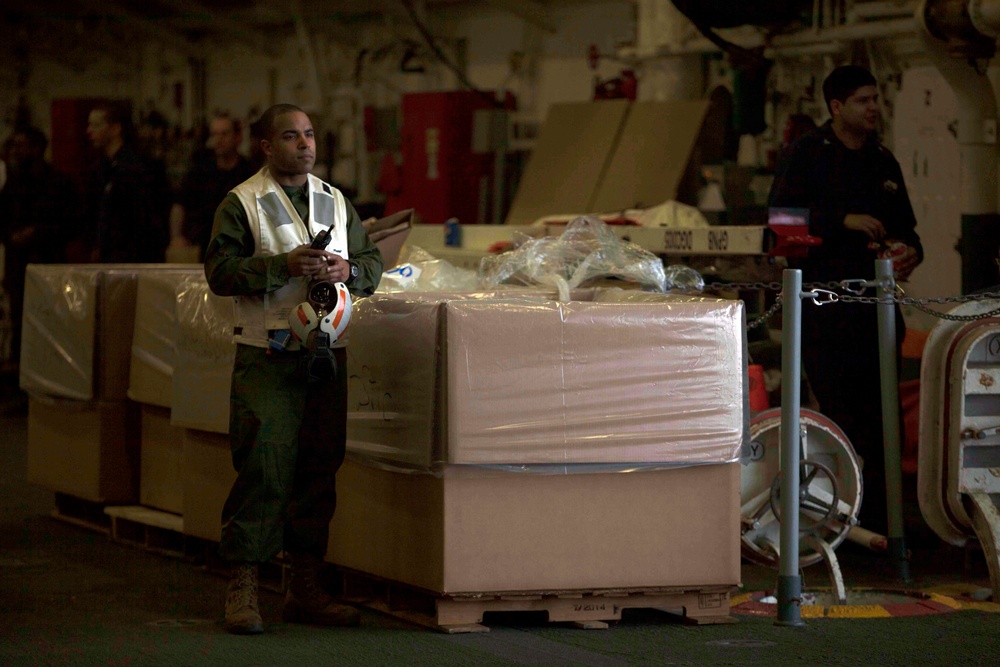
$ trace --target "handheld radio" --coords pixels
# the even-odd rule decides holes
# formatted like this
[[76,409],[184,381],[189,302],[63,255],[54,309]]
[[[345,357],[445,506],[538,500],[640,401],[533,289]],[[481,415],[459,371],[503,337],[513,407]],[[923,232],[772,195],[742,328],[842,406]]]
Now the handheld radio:
[[313,240],[310,245],[310,248],[315,249],[324,250],[330,243],[332,236],[331,231],[334,225],[332,223],[330,227],[320,232]]

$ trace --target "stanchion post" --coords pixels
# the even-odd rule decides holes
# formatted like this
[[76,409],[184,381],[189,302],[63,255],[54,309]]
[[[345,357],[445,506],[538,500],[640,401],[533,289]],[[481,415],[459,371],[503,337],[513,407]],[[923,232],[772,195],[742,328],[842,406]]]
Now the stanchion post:
[[888,534],[887,539],[888,555],[901,580],[911,581],[909,563],[906,552],[902,507],[902,472],[900,438],[900,423],[895,306],[891,298],[895,293],[893,264],[891,259],[878,259],[875,266],[877,279],[879,348],[885,475]]
[[800,409],[802,277],[799,269],[787,269],[783,271],[782,374],[781,432],[780,445],[781,477],[781,508],[779,570],[777,597],[778,603],[776,625],[797,627],[805,625],[801,618],[802,584],[799,569],[799,541]]

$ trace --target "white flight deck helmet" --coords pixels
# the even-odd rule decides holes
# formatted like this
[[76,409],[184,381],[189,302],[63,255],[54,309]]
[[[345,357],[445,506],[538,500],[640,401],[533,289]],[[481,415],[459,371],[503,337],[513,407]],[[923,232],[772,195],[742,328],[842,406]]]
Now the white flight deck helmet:
[[346,286],[343,282],[315,281],[309,287],[307,300],[293,309],[289,316],[289,323],[292,334],[303,344],[308,344],[310,335],[317,331],[327,334],[331,345],[341,337],[350,323],[352,312],[352,299]]

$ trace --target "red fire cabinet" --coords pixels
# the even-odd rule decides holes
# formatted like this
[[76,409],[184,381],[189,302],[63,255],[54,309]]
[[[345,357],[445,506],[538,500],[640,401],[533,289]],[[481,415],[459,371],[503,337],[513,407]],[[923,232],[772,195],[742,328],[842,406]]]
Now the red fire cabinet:
[[413,207],[424,222],[439,224],[454,216],[463,224],[482,222],[488,214],[494,156],[490,154],[475,154],[472,149],[473,118],[476,110],[493,108],[493,95],[470,91],[451,91],[407,94],[402,97],[401,193],[393,199],[401,209]]

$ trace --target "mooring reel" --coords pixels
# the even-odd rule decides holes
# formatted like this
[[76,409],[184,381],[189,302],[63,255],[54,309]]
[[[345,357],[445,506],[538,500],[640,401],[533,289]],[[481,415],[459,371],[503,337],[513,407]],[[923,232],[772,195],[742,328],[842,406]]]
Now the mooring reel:
[[[803,408],[800,413],[800,483],[798,491],[800,504],[799,528],[801,536],[799,562],[803,568],[829,558],[856,523],[862,500],[862,487],[860,462],[848,438],[834,422],[817,412]],[[777,569],[780,559],[781,474],[780,465],[780,443],[781,409],[776,408],[759,413],[751,421],[750,430],[751,440],[749,458],[741,473],[741,535],[743,556],[754,562]]]

